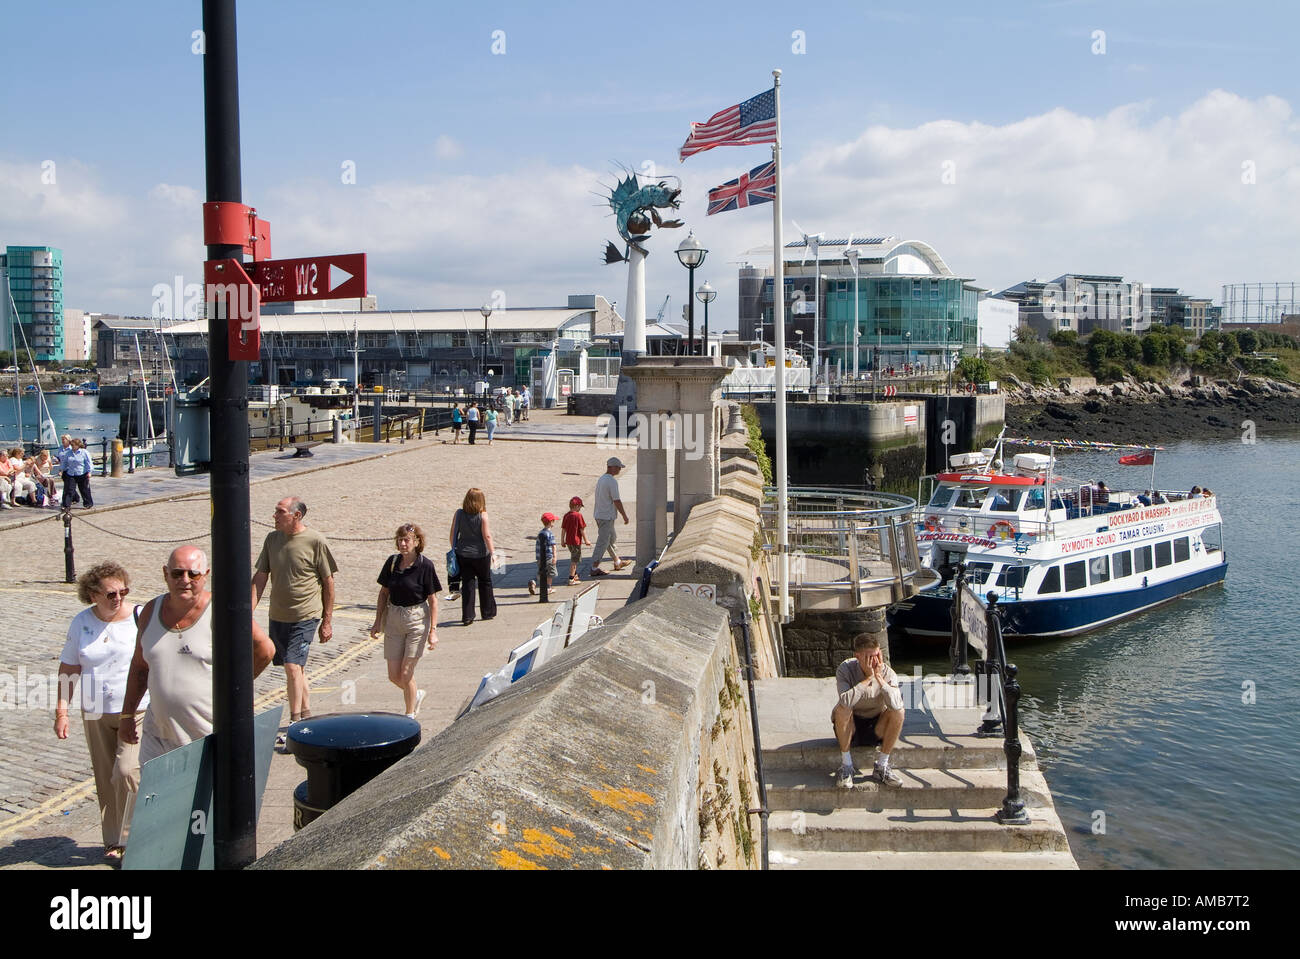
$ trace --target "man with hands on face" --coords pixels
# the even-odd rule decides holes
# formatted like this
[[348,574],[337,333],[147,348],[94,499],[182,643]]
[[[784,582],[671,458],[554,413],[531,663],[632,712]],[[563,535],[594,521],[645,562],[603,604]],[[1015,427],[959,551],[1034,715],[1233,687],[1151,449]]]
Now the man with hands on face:
[[850,751],[852,745],[881,747],[870,779],[882,785],[901,786],[904,780],[890,765],[890,755],[899,737],[904,719],[903,701],[896,674],[884,661],[878,638],[869,633],[861,633],[853,639],[853,656],[840,664],[836,671],[838,701],[832,711],[832,722],[842,759],[836,783],[843,788],[853,788],[855,770]]

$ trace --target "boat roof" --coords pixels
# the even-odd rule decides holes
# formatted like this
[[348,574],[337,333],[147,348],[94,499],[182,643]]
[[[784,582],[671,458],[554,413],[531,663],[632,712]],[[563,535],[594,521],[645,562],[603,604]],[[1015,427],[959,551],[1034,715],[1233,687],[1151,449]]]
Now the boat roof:
[[[1045,485],[1045,478],[993,473],[983,473],[973,472],[967,473],[949,472],[936,474],[936,478],[940,483],[978,485],[1025,486]],[[1054,477],[1054,486],[1057,481]]]

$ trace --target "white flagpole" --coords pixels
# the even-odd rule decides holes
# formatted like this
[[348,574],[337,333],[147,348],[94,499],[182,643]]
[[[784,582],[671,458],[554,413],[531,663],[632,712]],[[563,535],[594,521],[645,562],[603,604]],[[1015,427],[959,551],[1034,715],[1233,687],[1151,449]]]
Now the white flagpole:
[[790,598],[787,447],[785,362],[783,240],[781,174],[780,69],[774,69],[774,88],[776,141],[772,148],[774,171],[773,228],[774,232],[773,285],[774,344],[776,354],[775,377],[775,417],[778,545],[780,586],[779,613],[783,623],[791,621]]

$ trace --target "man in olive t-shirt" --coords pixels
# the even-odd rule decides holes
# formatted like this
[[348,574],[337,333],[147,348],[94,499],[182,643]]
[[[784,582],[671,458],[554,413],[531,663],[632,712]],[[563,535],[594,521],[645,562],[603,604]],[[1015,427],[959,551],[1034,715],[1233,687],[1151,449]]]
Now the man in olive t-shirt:
[[324,537],[303,524],[307,506],[297,497],[288,497],[276,504],[274,515],[276,529],[267,535],[257,560],[252,585],[252,606],[256,608],[268,580],[271,584],[269,631],[276,650],[273,662],[285,668],[291,723],[310,717],[309,691],[304,672],[310,642],[319,625],[320,642],[325,643],[332,637],[333,577],[338,568]]

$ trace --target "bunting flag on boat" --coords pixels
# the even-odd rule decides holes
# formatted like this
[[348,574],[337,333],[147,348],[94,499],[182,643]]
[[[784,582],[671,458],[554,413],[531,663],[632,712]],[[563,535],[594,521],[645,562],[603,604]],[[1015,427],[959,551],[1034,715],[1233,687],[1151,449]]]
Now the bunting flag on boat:
[[1148,450],[1147,451],[1138,453],[1124,455],[1119,457],[1118,462],[1120,465],[1133,466],[1153,465],[1155,457],[1154,451]]

